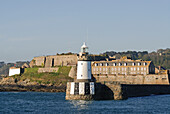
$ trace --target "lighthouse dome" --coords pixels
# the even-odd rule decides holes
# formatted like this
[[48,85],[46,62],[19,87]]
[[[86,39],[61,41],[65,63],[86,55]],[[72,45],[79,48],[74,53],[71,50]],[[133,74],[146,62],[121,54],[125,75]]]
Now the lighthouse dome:
[[88,52],[88,46],[87,48],[85,41],[84,43],[81,47],[81,52],[84,53]]
[[82,48],[88,48],[86,45],[85,41],[81,47]]

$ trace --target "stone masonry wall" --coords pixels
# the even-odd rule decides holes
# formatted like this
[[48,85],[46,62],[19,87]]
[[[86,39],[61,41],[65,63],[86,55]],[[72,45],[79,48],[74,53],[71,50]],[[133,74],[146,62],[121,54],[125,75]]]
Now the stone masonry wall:
[[78,61],[76,53],[75,55],[58,55],[54,57],[54,66],[61,66],[59,65],[64,66],[68,66],[70,64],[75,64],[76,66],[77,62],[77,59]]
[[143,75],[129,76],[125,76],[121,75],[115,76],[97,76],[93,75],[93,76],[97,82],[111,81],[115,81],[120,82],[123,84],[162,84],[169,85],[169,78],[168,74],[156,75],[158,74],[150,74],[152,75],[141,76]]
[[77,67],[76,66],[72,66],[71,70],[70,71],[68,76],[72,78],[76,78],[77,74]]
[[39,68],[38,71],[38,73],[51,72],[57,72],[59,68]]
[[77,60],[77,54],[73,54],[75,55],[58,55],[48,56],[44,57],[46,56],[35,57],[34,56],[33,61],[35,61],[35,64],[32,65],[37,66],[43,66],[47,67],[60,66],[76,66],[78,58]]
[[134,97],[145,96],[154,95],[152,94],[157,95],[166,94],[170,94],[170,86],[168,85],[122,85],[122,88],[124,88],[126,93],[127,97]]
[[45,56],[42,56],[38,57],[34,57],[33,59],[35,62],[35,66],[43,66],[45,61]]

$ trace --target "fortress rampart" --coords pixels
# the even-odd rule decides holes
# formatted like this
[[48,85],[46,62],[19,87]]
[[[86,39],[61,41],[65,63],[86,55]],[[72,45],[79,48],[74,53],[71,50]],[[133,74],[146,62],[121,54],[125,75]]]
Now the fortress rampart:
[[93,76],[97,82],[115,81],[120,82],[122,83],[120,84],[155,84],[164,85],[168,85],[170,84],[169,81],[170,80],[168,74],[151,74],[147,75],[135,75],[137,76],[128,75],[124,76],[126,75],[116,75],[118,76],[110,75],[102,75],[96,76],[98,75],[93,75]]
[[41,67],[48,67],[63,66],[75,66],[77,63],[77,54],[72,54],[74,55],[58,55],[46,56],[34,57],[32,61],[30,62],[30,66],[32,67],[36,66]]

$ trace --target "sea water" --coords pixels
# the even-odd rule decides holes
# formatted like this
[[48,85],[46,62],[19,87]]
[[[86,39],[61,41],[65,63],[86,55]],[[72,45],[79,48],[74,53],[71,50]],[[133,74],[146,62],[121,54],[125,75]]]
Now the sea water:
[[0,114],[4,114],[3,113],[7,114],[11,113],[20,114],[26,113],[41,114],[45,114],[43,113],[49,114],[68,113],[79,114],[88,113],[86,114],[101,113],[105,114],[110,113],[116,113],[114,114],[121,113],[136,114],[140,113],[153,114],[157,113],[160,114],[164,113],[165,114],[170,114],[170,95],[156,95],[143,97],[139,97],[129,98],[126,100],[121,100],[117,101],[113,100],[90,101],[76,100],[71,100],[69,101],[65,100],[65,93],[59,93],[27,92],[0,92]]

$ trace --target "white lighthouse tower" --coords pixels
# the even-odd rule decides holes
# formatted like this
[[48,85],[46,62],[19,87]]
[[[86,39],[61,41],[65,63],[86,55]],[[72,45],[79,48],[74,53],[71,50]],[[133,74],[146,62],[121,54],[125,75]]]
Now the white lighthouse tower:
[[91,59],[89,55],[88,57],[88,48],[85,43],[81,46],[81,53],[80,51],[78,59],[77,74],[77,80],[75,81],[85,81],[86,82],[91,80]]
[[78,57],[77,72],[77,76],[74,81],[75,82],[69,82],[67,83],[66,98],[68,100],[72,100],[76,99],[83,100],[92,100],[94,98],[95,92],[95,84],[92,80],[91,67],[91,57],[88,52],[88,48],[85,43],[81,46],[81,52],[80,52]]

